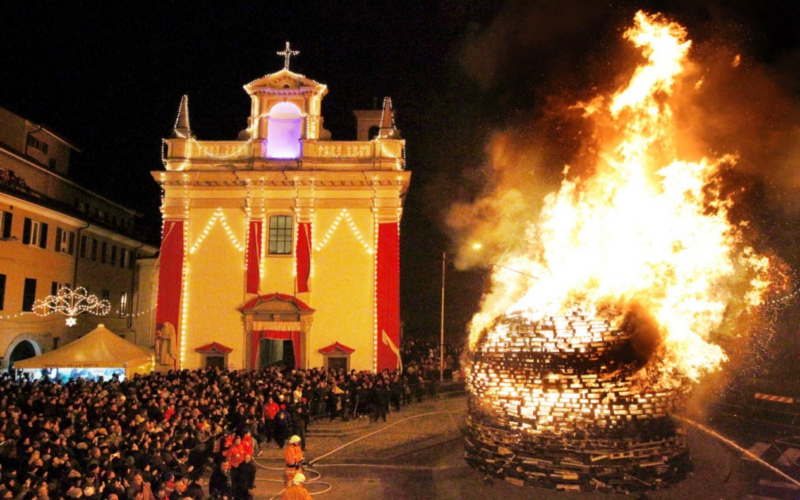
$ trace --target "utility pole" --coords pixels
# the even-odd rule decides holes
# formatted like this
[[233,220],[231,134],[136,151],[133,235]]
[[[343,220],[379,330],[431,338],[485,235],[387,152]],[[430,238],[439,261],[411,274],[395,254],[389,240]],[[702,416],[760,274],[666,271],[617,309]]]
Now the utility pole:
[[446,259],[446,252],[443,252],[442,257],[442,279],[441,302],[441,316],[440,339],[440,383],[443,383],[444,360],[444,316],[445,294]]

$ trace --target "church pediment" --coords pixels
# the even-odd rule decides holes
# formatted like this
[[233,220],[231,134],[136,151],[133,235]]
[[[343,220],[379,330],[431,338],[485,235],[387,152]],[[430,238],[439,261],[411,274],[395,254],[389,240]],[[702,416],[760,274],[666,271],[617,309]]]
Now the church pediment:
[[314,80],[285,69],[281,70],[282,71],[267,75],[244,86],[245,90],[250,94],[261,91],[299,90],[304,88],[309,89],[318,89],[326,87]]

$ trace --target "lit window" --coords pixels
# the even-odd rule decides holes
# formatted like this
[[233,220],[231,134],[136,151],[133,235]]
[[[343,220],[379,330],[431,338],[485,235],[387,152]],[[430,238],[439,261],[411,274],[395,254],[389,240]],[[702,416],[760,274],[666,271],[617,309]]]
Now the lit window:
[[269,254],[280,255],[291,255],[292,251],[292,216],[279,215],[270,217],[269,236]]
[[126,293],[122,293],[120,299],[120,315],[123,316],[127,316],[128,314],[128,294]]

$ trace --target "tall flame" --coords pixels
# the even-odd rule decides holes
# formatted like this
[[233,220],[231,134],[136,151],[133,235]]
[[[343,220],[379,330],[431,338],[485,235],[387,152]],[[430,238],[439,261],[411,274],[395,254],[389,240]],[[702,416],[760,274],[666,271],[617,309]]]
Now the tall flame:
[[708,340],[725,318],[761,304],[770,282],[768,276],[772,263],[745,243],[741,227],[728,220],[732,201],[722,195],[719,178],[721,167],[734,165],[737,157],[729,155],[692,162],[678,159],[673,138],[673,114],[669,102],[678,76],[684,73],[691,44],[682,25],[640,11],[624,37],[640,48],[645,62],[636,69],[628,84],[609,98],[601,96],[577,106],[595,126],[597,163],[588,179],[570,178],[567,166],[559,191],[547,195],[539,222],[528,229],[529,254],[504,258],[493,274],[493,292],[484,298],[482,310],[472,319],[470,340],[473,346],[481,332],[502,314],[521,314],[533,320],[549,314],[563,314],[575,306],[622,326],[633,307],[653,317],[658,333],[658,359],[666,365],[667,371],[696,380],[703,372],[714,369],[727,358],[721,348]]

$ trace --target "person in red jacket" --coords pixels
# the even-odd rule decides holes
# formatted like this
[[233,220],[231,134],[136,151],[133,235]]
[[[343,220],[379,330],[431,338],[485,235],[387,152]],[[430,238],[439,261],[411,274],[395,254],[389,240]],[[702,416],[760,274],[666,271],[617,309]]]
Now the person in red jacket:
[[243,447],[241,438],[238,436],[236,436],[232,444],[223,454],[228,460],[232,469],[236,469],[242,462],[244,459],[245,452]]
[[266,443],[270,442],[273,438],[274,434],[274,421],[275,415],[279,412],[280,408],[278,404],[274,401],[272,397],[269,397],[263,407],[263,411],[262,413],[264,425],[264,434]]

